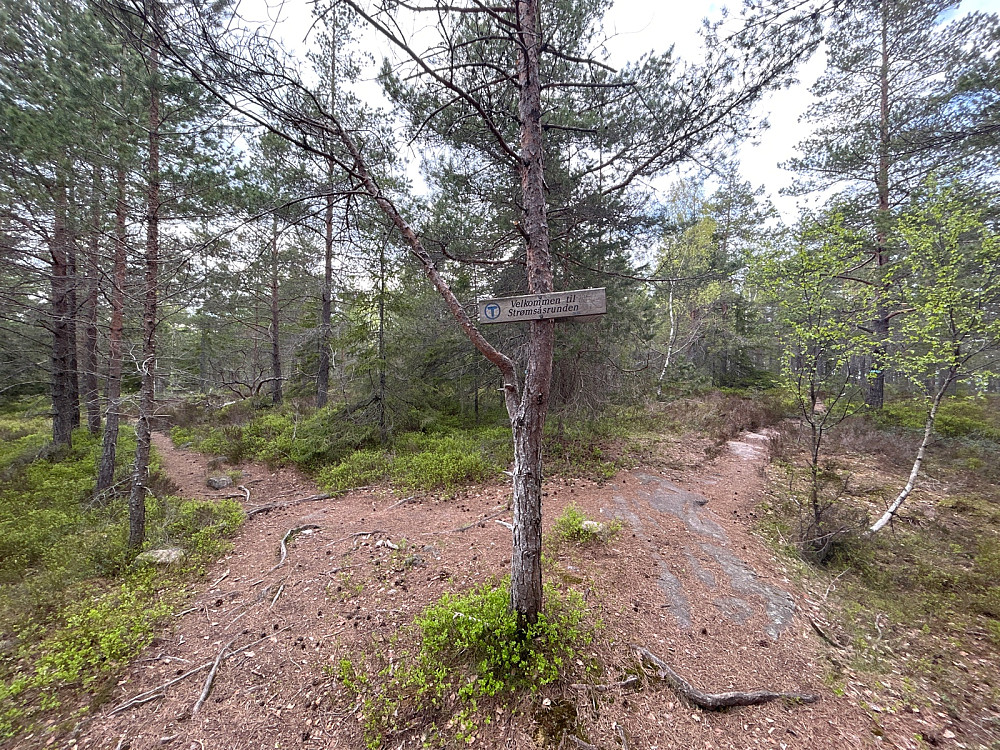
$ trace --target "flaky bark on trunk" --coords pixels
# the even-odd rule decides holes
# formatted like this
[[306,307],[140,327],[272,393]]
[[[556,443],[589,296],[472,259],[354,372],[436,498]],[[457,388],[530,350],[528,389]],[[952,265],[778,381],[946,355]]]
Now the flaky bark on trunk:
[[[158,83],[157,79],[159,50],[158,36],[154,32],[149,54],[150,90],[150,103],[148,119],[148,146],[147,227],[145,265],[145,286],[142,335],[143,341],[139,411],[136,428],[137,441],[129,503],[129,529],[128,546],[130,550],[138,550],[145,540],[145,503],[151,441],[151,421],[155,406],[156,328],[159,258],[159,215],[160,209],[159,132],[160,120]],[[159,10],[155,0],[151,0],[152,25],[157,26]]]
[[124,294],[127,267],[126,206],[125,202],[126,178],[124,167],[119,164],[116,175],[116,195],[114,252],[111,297],[111,316],[109,333],[108,373],[106,387],[107,408],[96,487],[98,494],[110,488],[113,482],[117,453],[117,445],[122,407],[121,392]]
[[[534,623],[542,607],[541,534],[542,435],[549,404],[554,342],[554,322],[550,319],[530,322],[529,327],[528,360],[519,408],[511,415],[514,442],[513,545],[511,580],[511,605],[521,624]],[[524,231],[527,238],[526,269],[529,291],[534,294],[553,291],[553,277],[545,198],[541,112],[541,87],[539,58],[541,42],[539,8],[538,0],[517,0],[518,70],[521,161],[519,166],[524,210]]]
[[957,375],[957,368],[951,368],[947,376],[936,392],[926,418],[924,434],[906,484],[881,517],[868,529],[866,536],[875,534],[891,522],[914,488],[924,459],[927,447],[933,434],[933,429],[940,404],[950,386],[955,382]]
[[81,427],[80,406],[81,401],[78,354],[78,333],[77,318],[79,311],[77,295],[79,280],[77,257],[76,238],[72,231],[67,231],[66,254],[68,265],[69,282],[67,287],[68,315],[67,321],[69,342],[69,356],[67,376],[69,392],[70,408],[69,412],[73,429]]
[[272,404],[279,405],[283,398],[282,387],[282,367],[279,334],[280,313],[279,296],[278,238],[277,218],[273,216],[272,223],[270,294],[270,328],[271,350],[271,374],[272,378],[271,389]]
[[100,232],[101,228],[99,190],[101,180],[100,169],[96,164],[93,168],[91,210],[91,224],[89,241],[86,256],[86,284],[83,308],[84,332],[84,347],[83,392],[87,415],[87,424],[89,432],[96,436],[101,430],[101,420],[98,378],[98,334],[97,321],[99,294],[99,266]]

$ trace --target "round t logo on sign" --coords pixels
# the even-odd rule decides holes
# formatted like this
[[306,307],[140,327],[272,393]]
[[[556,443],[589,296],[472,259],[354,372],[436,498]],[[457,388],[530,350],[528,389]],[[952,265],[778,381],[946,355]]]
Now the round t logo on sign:
[[500,306],[494,303],[492,303],[485,306],[484,311],[485,315],[488,319],[493,320],[499,316],[501,311]]

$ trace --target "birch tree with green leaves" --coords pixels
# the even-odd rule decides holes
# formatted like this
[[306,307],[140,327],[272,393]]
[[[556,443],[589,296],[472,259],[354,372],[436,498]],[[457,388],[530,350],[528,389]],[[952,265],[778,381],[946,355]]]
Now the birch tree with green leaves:
[[872,343],[860,324],[869,312],[870,299],[847,295],[838,271],[863,239],[845,227],[843,217],[837,214],[818,217],[804,217],[793,235],[759,258],[752,271],[753,281],[761,291],[760,301],[769,305],[774,332],[782,353],[780,377],[788,391],[793,394],[799,416],[808,431],[807,485],[804,499],[793,492],[793,498],[799,506],[799,538],[804,556],[820,562],[828,556],[836,540],[854,530],[837,517],[836,497],[824,492],[825,481],[821,466],[822,452],[828,433],[863,406],[859,374],[851,369],[851,362]]
[[898,222],[896,237],[902,251],[900,261],[889,271],[894,288],[898,290],[896,336],[891,365],[921,394],[926,410],[924,433],[906,484],[868,533],[873,535],[889,524],[915,487],[943,398],[955,383],[966,378],[992,376],[1000,349],[1000,236],[988,225],[982,201],[953,185],[939,185],[932,180]]

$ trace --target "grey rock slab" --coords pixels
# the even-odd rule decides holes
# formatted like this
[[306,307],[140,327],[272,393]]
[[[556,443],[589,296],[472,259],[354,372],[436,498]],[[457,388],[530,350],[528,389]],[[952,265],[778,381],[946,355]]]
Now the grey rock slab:
[[709,588],[715,588],[716,584],[716,579],[714,573],[704,567],[698,559],[694,556],[689,548],[685,547],[683,553],[690,568],[699,581],[700,581]]
[[713,605],[720,610],[726,618],[738,624],[744,624],[750,620],[753,616],[753,608],[745,601],[737,597],[720,597],[713,600]]
[[702,548],[716,560],[723,572],[728,578],[733,589],[741,593],[760,597],[764,602],[764,608],[769,622],[765,627],[765,633],[773,640],[777,641],[779,636],[790,624],[794,615],[795,604],[791,595],[785,591],[760,580],[755,572],[745,563],[729,551],[713,544],[703,543]]
[[638,475],[638,479],[645,486],[641,493],[655,510],[675,516],[692,532],[723,542],[727,539],[725,532],[716,522],[698,513],[698,509],[708,503],[708,499],[697,493],[686,490],[666,480],[647,475]]
[[658,558],[660,575],[657,583],[666,596],[669,604],[663,605],[677,621],[681,628],[686,629],[691,627],[692,621],[689,601],[684,594],[682,582],[671,573],[666,563],[662,558]]

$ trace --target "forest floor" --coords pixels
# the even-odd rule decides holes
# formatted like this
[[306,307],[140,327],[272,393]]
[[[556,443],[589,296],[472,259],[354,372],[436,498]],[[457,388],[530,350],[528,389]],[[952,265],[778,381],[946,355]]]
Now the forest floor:
[[[546,529],[570,501],[598,521],[624,520],[624,528],[606,543],[547,545],[546,576],[581,591],[603,625],[587,652],[600,673],[581,673],[509,702],[479,708],[495,715],[465,741],[488,748],[583,747],[574,736],[597,748],[927,748],[921,735],[940,747],[966,747],[947,716],[899,700],[890,711],[859,691],[830,680],[829,646],[812,625],[823,594],[809,593],[797,576],[754,531],[763,494],[767,436],[751,434],[730,443],[712,460],[649,462],[602,483],[559,476],[546,483],[544,503]],[[113,696],[72,740],[71,747],[139,750],[146,748],[364,748],[362,705],[334,678],[339,661],[366,653],[392,665],[415,614],[448,592],[462,592],[509,569],[510,539],[507,487],[497,484],[469,487],[450,496],[428,494],[406,499],[381,486],[330,499],[298,503],[251,516],[235,539],[233,549],[191,587],[189,608],[126,670]],[[699,710],[639,666],[632,643],[656,653],[692,684],[707,691],[766,689],[814,693],[820,700],[810,705],[781,702],[717,711]],[[315,485],[297,471],[246,464],[238,467],[250,495],[247,510],[319,494]],[[213,498],[234,492],[208,490],[209,457],[173,447],[166,435],[155,436],[164,470],[183,496]],[[208,701],[193,713],[212,665],[226,648],[231,655],[219,663]],[[400,732],[386,747],[420,747],[419,732]],[[301,529],[287,544],[287,560],[279,565],[282,540],[293,529]],[[115,708],[151,690],[151,698],[116,712]],[[614,686],[630,674],[641,674],[637,686]],[[169,684],[199,666],[203,670]]]

